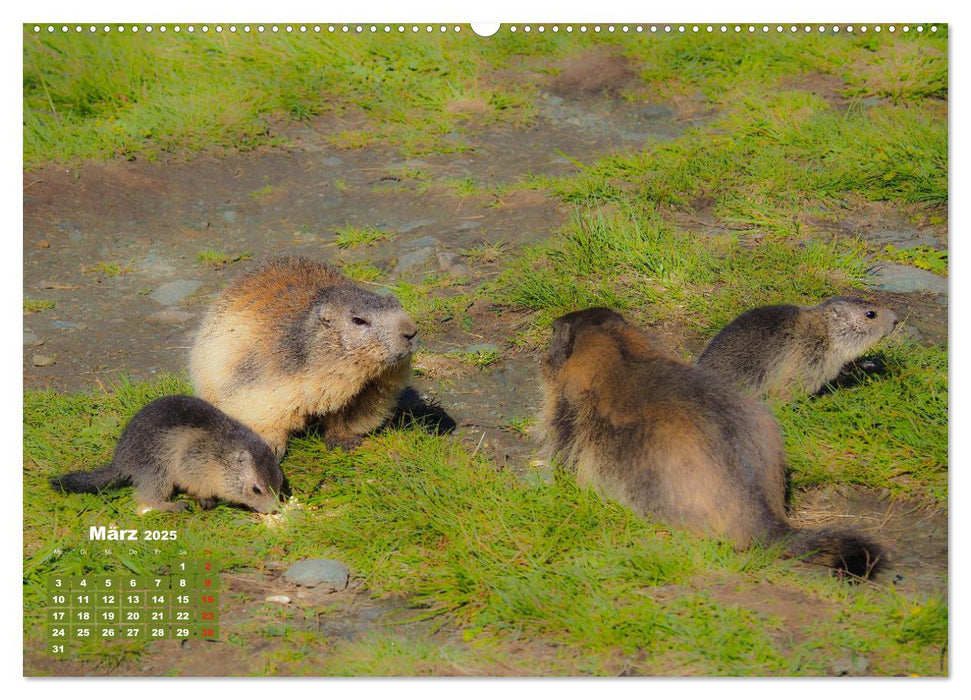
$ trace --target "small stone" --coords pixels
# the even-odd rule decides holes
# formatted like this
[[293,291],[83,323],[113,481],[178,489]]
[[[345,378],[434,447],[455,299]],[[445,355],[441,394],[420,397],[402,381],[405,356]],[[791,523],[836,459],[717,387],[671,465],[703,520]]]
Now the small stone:
[[290,597],[285,595],[272,595],[265,598],[265,602],[275,603],[287,605],[291,602]]
[[892,263],[877,263],[868,274],[868,286],[877,290],[900,293],[929,292],[944,294],[948,294],[948,280],[929,271],[909,266]]
[[407,233],[413,230],[427,226],[437,222],[434,220],[429,220],[418,220],[409,222],[397,227],[396,230],[400,233]]
[[426,247],[401,256],[398,260],[393,271],[400,273],[420,265],[428,261],[431,257],[434,251],[432,247]]
[[38,247],[43,248],[50,248],[50,244],[47,240],[42,240],[37,243]]
[[23,345],[28,345],[33,346],[38,345],[39,337],[35,333],[25,330],[23,334]]
[[220,217],[227,223],[235,223],[238,217],[237,212],[233,209],[226,209],[220,212]]
[[400,248],[409,250],[425,248],[434,246],[439,244],[440,242],[437,238],[430,236],[424,236],[414,240],[401,243]]
[[51,323],[52,327],[62,329],[73,329],[77,328],[77,324],[67,321],[53,320]]
[[831,664],[831,669],[834,675],[838,676],[859,675],[865,675],[869,668],[869,661],[867,657],[853,652],[837,659]]
[[472,230],[483,227],[483,222],[476,220],[470,220],[462,223],[455,227],[456,229],[461,231]]
[[200,281],[194,280],[177,280],[163,285],[154,290],[149,296],[153,301],[163,306],[170,306],[176,304],[197,291],[204,284]]
[[340,158],[335,156],[330,156],[323,159],[322,162],[323,165],[333,167],[341,165],[344,161]]
[[556,95],[548,94],[546,97],[546,101],[551,105],[555,107],[561,106],[564,102],[564,98]]
[[50,366],[55,364],[54,358],[44,355],[39,354],[35,354],[32,358],[32,364],[37,367],[43,367]]
[[339,561],[330,559],[307,559],[295,563],[284,573],[283,578],[290,583],[310,587],[321,585],[337,590],[342,590],[347,587],[349,578],[349,571],[346,565]]

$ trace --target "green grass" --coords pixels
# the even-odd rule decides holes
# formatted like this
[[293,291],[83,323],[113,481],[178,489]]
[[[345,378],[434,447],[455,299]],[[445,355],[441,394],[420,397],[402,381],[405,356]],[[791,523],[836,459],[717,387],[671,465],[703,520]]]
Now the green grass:
[[370,246],[381,241],[385,241],[393,239],[394,235],[392,232],[386,231],[369,226],[361,227],[346,225],[335,230],[336,236],[335,241],[338,247],[344,249]]
[[247,252],[232,254],[219,250],[208,248],[199,251],[197,255],[197,261],[208,267],[219,268],[236,262],[250,259],[252,257],[251,253]]
[[[152,159],[168,153],[182,158],[200,150],[248,149],[278,140],[273,134],[276,121],[305,120],[330,113],[361,112],[373,118],[367,127],[334,134],[333,142],[345,148],[390,141],[405,154],[464,150],[461,138],[445,140],[446,134],[461,134],[469,124],[522,121],[530,116],[529,95],[486,79],[480,41],[470,32],[424,35],[418,41],[387,34],[337,35],[249,33],[159,33],[36,34],[24,26],[24,100],[25,165],[31,167],[47,161],[139,155]],[[481,105],[473,112],[463,111],[461,104]]]
[[817,397],[808,397],[774,409],[783,429],[793,484],[799,487],[822,485],[859,484],[875,489],[885,489],[895,496],[910,496],[919,500],[946,504],[948,479],[948,408],[947,353],[944,349],[897,341],[885,343],[880,353],[887,368],[884,375],[865,379],[858,386],[841,388]]
[[487,294],[497,301],[518,309],[535,311],[530,328],[535,332],[544,331],[553,318],[574,309],[592,306],[610,306],[629,313],[634,321],[648,324],[677,319],[690,330],[710,335],[748,307],[773,303],[808,303],[859,283],[867,264],[862,243],[837,239],[826,242],[793,243],[783,240],[769,240],[754,246],[735,236],[711,238],[680,231],[650,212],[576,211],[568,225],[553,239],[526,249],[488,289]]
[[[867,654],[884,673],[939,673],[939,651],[945,640],[947,606],[937,598],[907,597],[887,587],[858,587],[779,559],[777,549],[735,552],[729,545],[653,524],[576,486],[571,476],[558,470],[539,478],[521,478],[451,437],[430,436],[417,429],[387,431],[371,438],[356,452],[330,451],[312,434],[294,439],[283,465],[300,506],[288,508],[275,527],[267,527],[258,516],[229,506],[177,514],[151,514],[137,520],[129,488],[97,495],[51,494],[46,478],[72,469],[93,467],[107,459],[124,423],[150,398],[189,389],[183,377],[166,377],[153,384],[119,384],[109,393],[26,392],[24,402],[25,633],[29,641],[44,610],[44,579],[50,572],[75,573],[119,566],[140,573],[145,565],[136,555],[98,558],[82,555],[88,522],[179,530],[178,545],[192,551],[209,548],[223,570],[259,568],[268,560],[292,562],[308,556],[332,556],[346,561],[372,597],[406,602],[403,620],[424,621],[443,630],[461,630],[465,642],[489,645],[498,660],[526,639],[561,651],[567,659],[586,659],[580,667],[596,673],[615,666],[618,654],[632,659],[641,672],[678,672],[726,675],[825,674],[841,643]],[[308,672],[323,640],[307,633],[307,614],[301,607],[281,609],[266,605],[251,627],[224,630],[244,646],[257,634],[292,640],[266,657],[267,671]],[[444,672],[442,655],[468,659],[461,645],[440,651],[424,643],[400,656],[386,653],[381,640],[351,645],[360,672]],[[818,604],[810,622],[793,631],[759,607],[760,596],[728,602],[709,586],[715,580],[741,591],[770,582]],[[94,647],[83,656],[104,670],[147,651],[145,645],[125,649]],[[175,558],[174,544],[151,559]]]
[[37,313],[55,308],[57,303],[53,300],[28,298],[24,298],[23,303],[23,312],[28,314]]
[[349,278],[358,282],[372,282],[378,280],[385,275],[382,271],[370,263],[359,261],[348,261],[341,265],[342,272]]
[[888,245],[877,254],[879,258],[887,261],[909,265],[930,271],[937,275],[948,276],[948,250],[938,250],[929,246],[918,246],[913,248],[899,249],[892,245]]

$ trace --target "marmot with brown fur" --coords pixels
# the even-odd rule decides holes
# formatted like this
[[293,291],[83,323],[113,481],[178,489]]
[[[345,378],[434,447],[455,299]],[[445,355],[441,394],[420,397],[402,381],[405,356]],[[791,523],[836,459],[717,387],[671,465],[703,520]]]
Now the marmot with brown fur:
[[756,542],[784,542],[785,551],[860,577],[868,576],[880,562],[882,549],[862,536],[838,530],[797,531],[788,524],[785,506],[786,481],[782,433],[766,405],[740,394],[715,375],[668,356],[653,337],[626,322],[621,315],[607,308],[594,308],[568,314],[553,321],[553,341],[541,364],[545,405],[539,421],[547,449],[575,471],[579,485],[592,485],[602,496],[614,499],[639,513],[699,533],[726,538],[742,549]]
[[304,427],[311,416],[317,418],[329,445],[354,446],[363,436],[381,426],[392,414],[397,398],[411,377],[410,355],[416,346],[417,327],[395,298],[360,289],[330,265],[300,257],[284,257],[266,263],[229,284],[205,316],[190,353],[189,374],[197,394],[260,434],[280,457],[284,454],[289,433]]
[[160,398],[146,405],[128,423],[122,433],[110,464],[94,470],[73,472],[49,480],[54,489],[71,493],[97,493],[105,489],[130,483],[134,486],[138,515],[151,511],[179,511],[188,508],[187,502],[169,500],[177,490],[200,499],[204,508],[212,507],[219,500],[245,505],[259,512],[269,512],[277,506],[283,483],[283,474],[269,446],[251,430],[197,397],[176,395]]
[[745,312],[722,329],[709,343],[698,358],[697,364],[720,375],[748,394],[760,397],[771,396],[786,400],[805,393],[814,394],[826,383],[835,379],[843,367],[871,348],[894,328],[898,320],[894,312],[856,297],[833,297],[814,307],[783,305],[760,307]]

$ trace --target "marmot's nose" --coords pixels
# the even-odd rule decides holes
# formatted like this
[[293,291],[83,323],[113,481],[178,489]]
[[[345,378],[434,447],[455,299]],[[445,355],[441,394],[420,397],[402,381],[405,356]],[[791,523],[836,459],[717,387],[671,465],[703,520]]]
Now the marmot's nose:
[[402,321],[399,327],[401,334],[407,341],[412,341],[417,335],[419,333],[416,325],[410,318]]

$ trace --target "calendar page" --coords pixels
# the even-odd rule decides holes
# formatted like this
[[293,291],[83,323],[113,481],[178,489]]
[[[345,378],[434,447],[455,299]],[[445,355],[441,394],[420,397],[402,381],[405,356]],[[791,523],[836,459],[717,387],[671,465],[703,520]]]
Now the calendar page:
[[[27,677],[889,677],[949,675],[949,178],[950,40],[946,15],[915,22],[755,22],[730,22],[548,22],[28,22],[22,26],[23,675]],[[923,3],[905,14],[934,15]]]

